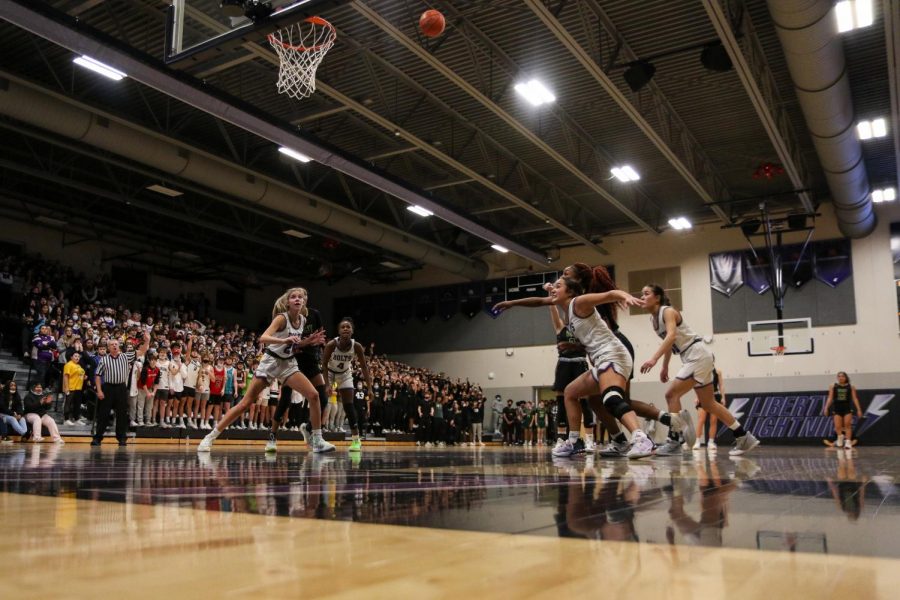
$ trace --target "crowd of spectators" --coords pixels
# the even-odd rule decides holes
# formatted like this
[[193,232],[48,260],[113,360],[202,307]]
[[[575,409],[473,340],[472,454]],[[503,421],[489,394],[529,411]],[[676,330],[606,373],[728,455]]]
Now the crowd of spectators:
[[[209,429],[248,386],[261,351],[256,332],[238,325],[221,324],[209,316],[209,301],[202,295],[181,296],[173,301],[149,298],[140,307],[123,305],[111,280],[105,275],[90,277],[36,255],[8,257],[0,261],[0,317],[3,323],[4,345],[15,348],[30,365],[27,396],[39,399],[30,412],[14,382],[3,387],[2,428],[21,434],[25,423],[42,423],[54,439],[61,439],[48,413],[56,398],[64,397],[63,414],[66,425],[89,424],[97,404],[94,374],[110,340],[117,340],[126,354],[134,353],[149,335],[149,350],[135,361],[129,387],[129,425],[134,428],[152,426]],[[363,389],[362,377],[356,372],[357,393],[366,398],[366,430],[372,434],[413,433],[422,445],[482,444],[482,425],[485,420],[485,400],[480,386],[377,356],[371,344],[366,352],[373,377],[373,390]],[[238,429],[266,429],[272,420],[281,390],[274,383],[233,426]],[[326,429],[342,431],[345,426],[341,404],[333,396],[324,413]],[[308,407],[304,399],[295,396],[286,427],[296,430],[308,419]],[[39,426],[33,438],[40,439]]]

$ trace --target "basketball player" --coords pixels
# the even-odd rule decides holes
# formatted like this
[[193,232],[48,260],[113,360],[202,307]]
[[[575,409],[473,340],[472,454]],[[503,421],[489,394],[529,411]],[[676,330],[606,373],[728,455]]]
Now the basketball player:
[[852,411],[853,405],[858,418],[862,418],[862,413],[855,386],[850,385],[850,380],[847,374],[842,371],[837,373],[837,382],[830,387],[828,397],[823,412],[824,417],[829,415],[829,409],[833,406],[834,427],[837,438],[834,447],[838,449],[852,449]]
[[[717,429],[717,423],[718,419],[713,415],[709,414],[700,406],[699,399],[695,402],[695,407],[698,412],[698,419],[696,431],[696,435],[697,439],[693,446],[694,451],[699,449],[707,446],[710,450],[714,450],[718,447],[715,440]],[[719,369],[714,368],[713,373],[713,395],[716,402],[723,405],[725,397],[722,382],[722,375]],[[705,427],[705,422],[708,417],[709,422],[708,445]]]
[[[567,315],[567,325],[579,343],[583,344],[592,364],[592,369],[582,374],[567,386],[564,393],[566,410],[569,424],[569,438],[561,447],[554,449],[553,456],[566,457],[576,453],[580,435],[581,408],[579,397],[599,394],[602,404],[632,432],[632,444],[628,454],[631,459],[649,456],[653,448],[652,442],[639,428],[636,415],[626,401],[625,385],[632,369],[633,363],[625,347],[614,335],[597,311],[596,305],[619,302],[627,306],[641,306],[642,301],[620,290],[614,290],[603,293],[586,293],[579,281],[563,277],[556,282],[548,297],[539,299],[542,303],[563,307]],[[528,304],[516,300],[501,302],[493,307],[498,312],[514,306]]]
[[[368,367],[363,346],[352,338],[354,329],[353,320],[349,317],[344,317],[338,325],[338,336],[326,344],[323,355],[323,363],[326,367],[325,381],[327,386],[330,378],[336,384],[339,398],[346,414],[351,430],[352,439],[349,452],[361,452],[361,444],[360,435],[364,417],[354,404],[354,387],[352,375],[352,364],[354,359],[358,361],[362,373],[367,385],[367,390],[373,390],[372,377]],[[367,392],[366,399],[371,401],[371,397]]]
[[[297,365],[301,373],[309,379],[317,391],[323,416],[328,403],[329,397],[322,370],[322,345],[309,345],[303,347],[296,356]],[[291,389],[283,390],[271,425],[270,438],[274,437],[284,420],[285,414],[290,407]],[[303,337],[311,336],[320,330],[324,332],[321,316],[318,310],[307,307],[308,312],[303,332]],[[300,425],[300,431],[304,439],[308,444],[309,438],[310,424],[305,422]],[[306,302],[308,306],[308,296]]]
[[[590,293],[602,293],[618,289],[607,269],[601,265],[591,267],[584,263],[574,263],[564,269],[563,276],[576,279]],[[610,443],[599,451],[600,456],[605,458],[624,457],[629,449],[629,444],[626,436],[620,429],[615,419],[603,406],[597,397],[590,399],[603,425],[609,433],[611,439]],[[626,400],[637,415],[652,422],[658,421],[671,428],[674,421],[676,427],[683,426],[685,418],[690,418],[685,411],[685,415],[672,414],[661,411],[651,404],[633,399],[630,395],[630,388],[633,371],[625,385]],[[598,312],[614,334],[625,347],[633,362],[635,357],[634,349],[629,339],[622,333],[618,324],[615,304],[603,304],[598,307]]]
[[321,411],[317,392],[309,380],[298,370],[295,355],[303,346],[321,344],[324,340],[324,332],[320,331],[304,339],[301,336],[305,322],[306,309],[305,305],[306,291],[302,288],[291,288],[276,300],[273,307],[273,321],[257,341],[266,346],[264,355],[242,399],[228,411],[198,446],[197,452],[209,452],[215,439],[235,420],[242,415],[257,398],[262,390],[273,382],[281,380],[308,399],[314,428],[311,443],[312,451],[318,453],[332,451],[336,448],[321,437]]
[[[663,289],[654,283],[642,288],[643,307],[652,315],[651,322],[653,329],[663,341],[651,358],[641,365],[641,373],[649,373],[659,360],[663,358],[660,380],[664,383],[669,381],[668,368],[671,355],[675,353],[680,355],[683,366],[669,386],[665,395],[670,413],[688,414],[682,411],[681,397],[693,388],[702,407],[710,414],[715,416],[733,431],[736,443],[729,453],[733,456],[742,455],[760,444],[752,433],[747,432],[726,408],[714,400],[712,382],[714,366],[712,354],[700,336],[696,335],[684,321],[679,311],[672,307]],[[657,449],[657,456],[681,454],[681,440],[670,436],[665,443]],[[688,415],[680,430],[689,448],[693,445],[695,431]]]
[[[557,409],[557,439],[556,446],[563,446],[568,436],[568,426],[564,398],[564,391],[566,386],[588,370],[587,358],[584,349],[564,323],[556,306],[550,304],[549,309],[556,336],[558,356],[554,381],[552,389],[556,393]],[[594,452],[593,432],[595,425],[594,414],[589,406],[586,398],[580,398],[583,417],[583,425],[586,432],[584,451],[589,453]]]

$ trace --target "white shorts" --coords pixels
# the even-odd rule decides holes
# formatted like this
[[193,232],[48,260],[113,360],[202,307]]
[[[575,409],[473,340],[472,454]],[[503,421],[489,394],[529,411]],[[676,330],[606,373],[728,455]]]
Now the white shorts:
[[618,338],[612,337],[609,343],[604,345],[602,355],[590,357],[592,365],[591,373],[595,380],[599,382],[600,375],[607,370],[612,369],[627,380],[630,378],[633,368],[633,360],[624,345]]
[[297,361],[293,358],[287,359],[277,358],[265,353],[253,376],[265,379],[270,384],[275,380],[283,382],[293,374],[299,372]]
[[349,369],[340,373],[336,373],[329,371],[330,377],[333,382],[337,384],[337,389],[352,389],[354,386],[352,373]]
[[676,379],[683,380],[693,379],[695,383],[694,388],[704,387],[711,384],[713,380],[713,372],[714,368],[713,355],[709,350],[704,342],[698,341],[689,347],[685,352],[680,355],[683,365],[676,375]]

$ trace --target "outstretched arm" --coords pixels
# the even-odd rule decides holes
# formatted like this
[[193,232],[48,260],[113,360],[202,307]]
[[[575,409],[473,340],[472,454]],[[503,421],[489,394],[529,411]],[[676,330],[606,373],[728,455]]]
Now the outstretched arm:
[[557,307],[553,305],[549,305],[551,319],[555,332],[559,333],[565,326],[559,314],[559,311]]
[[552,301],[550,297],[533,296],[535,297],[522,298],[515,300],[502,301],[494,305],[492,309],[495,312],[499,313],[503,311],[517,306],[532,307],[537,307],[551,305]]
[[601,304],[618,303],[623,309],[632,306],[643,306],[643,301],[622,290],[611,290],[607,292],[595,293],[588,293],[576,297],[572,300],[575,303],[574,310],[576,314],[583,317],[594,307]]

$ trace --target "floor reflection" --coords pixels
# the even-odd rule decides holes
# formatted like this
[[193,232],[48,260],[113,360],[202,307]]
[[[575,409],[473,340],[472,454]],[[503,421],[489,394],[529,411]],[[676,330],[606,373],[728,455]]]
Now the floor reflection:
[[[730,459],[726,453],[636,461],[594,459],[552,460],[548,452],[535,449],[367,449],[360,458],[345,454],[311,455],[296,449],[269,458],[256,449],[222,449],[203,457],[186,448],[91,449],[43,444],[0,447],[0,491],[126,503],[139,511],[141,506],[186,507],[215,511],[451,529],[636,542],[900,557],[900,541],[894,533],[900,523],[900,503],[896,482],[898,454],[890,448],[865,448],[850,452],[804,448],[764,448],[750,458]],[[78,517],[60,510],[59,522]]]

